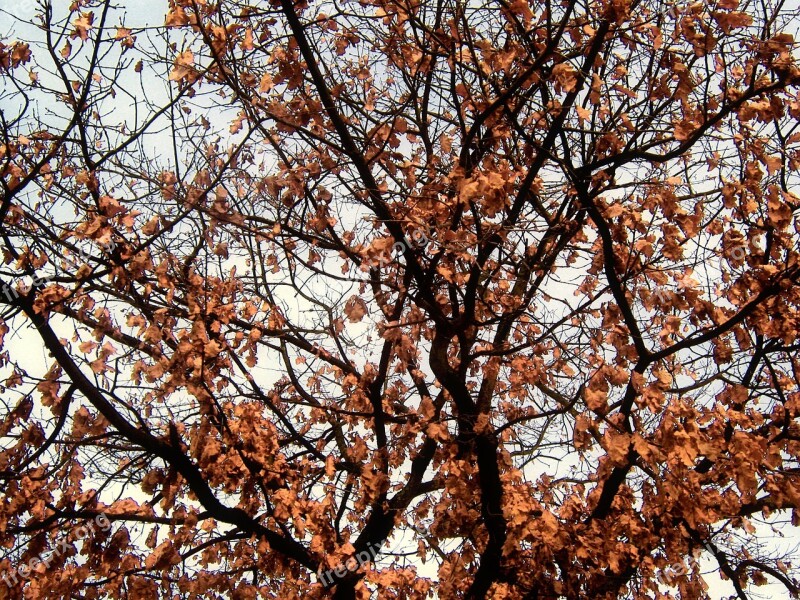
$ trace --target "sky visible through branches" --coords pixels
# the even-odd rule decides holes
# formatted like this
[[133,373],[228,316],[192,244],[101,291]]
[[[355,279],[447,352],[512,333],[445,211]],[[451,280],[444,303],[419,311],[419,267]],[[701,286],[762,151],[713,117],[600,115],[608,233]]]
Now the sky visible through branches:
[[532,598],[787,597],[798,590],[800,501],[800,82],[797,2],[732,0],[698,3],[656,1],[318,2],[223,0],[0,2],[1,205],[0,341],[0,598]]

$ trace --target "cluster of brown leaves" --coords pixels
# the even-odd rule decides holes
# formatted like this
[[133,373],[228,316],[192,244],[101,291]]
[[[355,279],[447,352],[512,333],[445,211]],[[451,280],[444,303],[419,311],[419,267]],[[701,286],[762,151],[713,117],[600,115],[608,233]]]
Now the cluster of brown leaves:
[[[767,581],[796,594],[795,568],[771,539],[800,524],[800,111],[800,72],[789,12],[766,1],[758,11],[732,0],[683,5],[655,0],[464,2],[387,0],[335,3],[171,0],[162,26],[125,24],[109,2],[80,0],[68,8],[47,9],[30,40],[0,40],[3,113],[0,146],[2,261],[0,272],[0,344],[4,391],[0,415],[0,569],[9,570],[66,542],[51,568],[0,590],[0,598],[323,598],[664,598],[663,572],[702,550],[739,599]],[[325,589],[315,576],[374,545],[382,556]],[[669,580],[682,597],[709,597],[696,561]],[[75,528],[102,512],[114,525],[79,542]]]

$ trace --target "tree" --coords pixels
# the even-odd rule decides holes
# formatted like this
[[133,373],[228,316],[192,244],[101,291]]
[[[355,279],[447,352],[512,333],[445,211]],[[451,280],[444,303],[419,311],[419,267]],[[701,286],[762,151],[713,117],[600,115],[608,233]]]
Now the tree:
[[70,7],[41,4],[32,25],[19,21],[0,46],[2,90],[0,327],[3,369],[0,531],[4,577],[0,597],[57,598],[423,598],[603,598],[708,597],[697,556],[708,558],[739,599],[768,581],[797,595],[796,568],[773,540],[800,522],[800,191],[800,74],[792,11],[776,0],[682,3],[653,0],[466,2],[170,0],[163,26],[147,26],[107,0],[76,0]]

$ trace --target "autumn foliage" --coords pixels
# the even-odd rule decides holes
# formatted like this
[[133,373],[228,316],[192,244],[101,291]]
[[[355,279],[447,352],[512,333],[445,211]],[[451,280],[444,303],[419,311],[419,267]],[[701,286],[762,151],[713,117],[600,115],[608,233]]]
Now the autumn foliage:
[[[773,593],[798,593],[797,566],[788,550],[800,519],[800,80],[796,13],[776,0],[683,3],[652,0],[341,1],[172,0],[157,10],[99,0],[46,4],[1,33],[0,263],[0,576],[43,556],[28,576],[0,580],[0,598],[440,598],[708,598],[707,579],[743,599],[768,582]],[[381,548],[376,561],[362,561],[327,588],[318,577],[371,548]]]

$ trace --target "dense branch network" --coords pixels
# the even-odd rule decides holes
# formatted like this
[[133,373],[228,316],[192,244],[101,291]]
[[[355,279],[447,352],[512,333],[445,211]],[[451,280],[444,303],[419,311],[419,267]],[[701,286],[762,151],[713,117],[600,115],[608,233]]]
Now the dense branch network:
[[[0,344],[4,391],[0,413],[0,570],[0,596],[114,598],[162,597],[289,598],[656,598],[670,587],[687,597],[709,597],[698,556],[705,556],[740,599],[767,582],[797,594],[796,569],[772,533],[800,520],[800,363],[797,358],[800,297],[800,72],[791,11],[778,2],[679,3],[644,0],[491,2],[170,0],[154,26],[107,0],[83,0],[66,7],[45,2],[0,43],[0,182]],[[381,550],[325,586],[322,575],[373,549]],[[102,516],[111,524],[104,530],[80,526]]]

